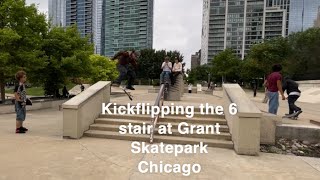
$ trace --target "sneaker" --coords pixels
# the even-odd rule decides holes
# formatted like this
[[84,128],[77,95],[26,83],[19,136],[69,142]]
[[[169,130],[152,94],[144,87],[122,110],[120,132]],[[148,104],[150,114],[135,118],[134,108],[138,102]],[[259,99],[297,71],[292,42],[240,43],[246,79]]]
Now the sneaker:
[[21,133],[25,133],[25,131],[20,128],[17,128],[16,131],[16,133],[21,134]]
[[20,127],[20,129],[24,131],[28,131],[28,129],[24,127]]
[[131,87],[126,87],[126,89],[133,90],[135,90],[135,88]]

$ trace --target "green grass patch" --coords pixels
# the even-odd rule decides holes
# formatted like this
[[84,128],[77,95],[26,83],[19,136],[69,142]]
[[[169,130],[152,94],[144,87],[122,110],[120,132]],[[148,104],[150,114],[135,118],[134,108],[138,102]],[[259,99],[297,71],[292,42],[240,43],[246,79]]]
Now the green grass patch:
[[[43,87],[31,87],[26,89],[27,93],[27,95],[34,96],[44,96],[44,92]],[[67,85],[66,86],[68,90],[69,90],[75,86],[77,84],[73,84],[71,83]],[[13,89],[7,89],[6,87],[5,92],[6,93],[11,94],[15,93],[13,91]],[[62,93],[62,87],[60,90],[60,93]]]

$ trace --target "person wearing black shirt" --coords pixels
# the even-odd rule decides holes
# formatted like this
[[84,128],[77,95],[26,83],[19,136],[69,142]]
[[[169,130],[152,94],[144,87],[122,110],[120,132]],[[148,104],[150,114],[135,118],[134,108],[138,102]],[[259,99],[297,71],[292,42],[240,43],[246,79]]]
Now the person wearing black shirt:
[[127,76],[128,78],[128,83],[126,87],[126,88],[132,90],[136,90],[133,88],[134,80],[136,76],[135,70],[137,69],[137,64],[136,60],[137,60],[138,53],[134,51],[120,51],[122,52],[118,52],[112,59],[113,60],[118,59],[118,61],[117,68],[119,72],[119,76],[118,77],[112,84],[112,86],[120,87],[121,81],[123,81]]
[[296,106],[295,103],[300,96],[301,94],[301,92],[298,87],[299,87],[298,83],[297,83],[288,77],[287,76],[284,80],[282,87],[283,87],[283,91],[286,91],[288,95],[288,99],[289,109],[289,114],[298,113],[300,114],[302,112],[300,107]]
[[16,121],[16,133],[24,133],[29,130],[27,128],[23,127],[23,122],[25,121],[26,117],[26,107],[27,101],[25,84],[26,80],[26,74],[24,71],[20,71],[16,73],[16,78],[18,82],[18,83],[15,87],[14,91],[15,99],[15,103]]

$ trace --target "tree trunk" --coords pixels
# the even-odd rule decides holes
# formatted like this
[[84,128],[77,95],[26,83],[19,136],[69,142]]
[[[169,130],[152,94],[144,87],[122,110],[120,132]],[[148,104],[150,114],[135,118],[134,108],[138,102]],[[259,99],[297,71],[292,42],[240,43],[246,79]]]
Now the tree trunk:
[[1,96],[2,104],[6,103],[5,102],[5,89],[4,74],[2,73],[0,73],[0,86]]

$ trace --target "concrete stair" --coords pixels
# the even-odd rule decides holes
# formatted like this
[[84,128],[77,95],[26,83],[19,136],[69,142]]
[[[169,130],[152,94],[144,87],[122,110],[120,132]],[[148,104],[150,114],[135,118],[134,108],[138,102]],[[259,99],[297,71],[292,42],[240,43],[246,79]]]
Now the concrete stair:
[[[161,142],[169,144],[199,144],[200,141],[207,145],[211,147],[215,147],[232,149],[233,145],[227,124],[227,123],[223,116],[215,115],[202,115],[198,112],[195,112],[195,116],[192,118],[187,118],[183,115],[174,115],[166,116],[160,119],[157,125],[154,137],[154,142],[156,143]],[[120,140],[136,141],[140,141],[149,142],[150,138],[150,134],[144,134],[140,135],[132,134],[126,133],[128,134],[123,135],[119,133],[119,125],[129,125],[130,122],[133,125],[149,125],[151,121],[150,115],[101,115],[95,120],[95,123],[91,125],[89,130],[84,133],[85,136],[99,138],[115,139]],[[180,122],[185,122],[189,125],[214,125],[218,122],[220,125],[220,134],[180,134],[178,131],[178,126]],[[172,123],[172,134],[167,134],[163,135],[158,133],[157,129],[159,125],[167,125],[168,123]]]

